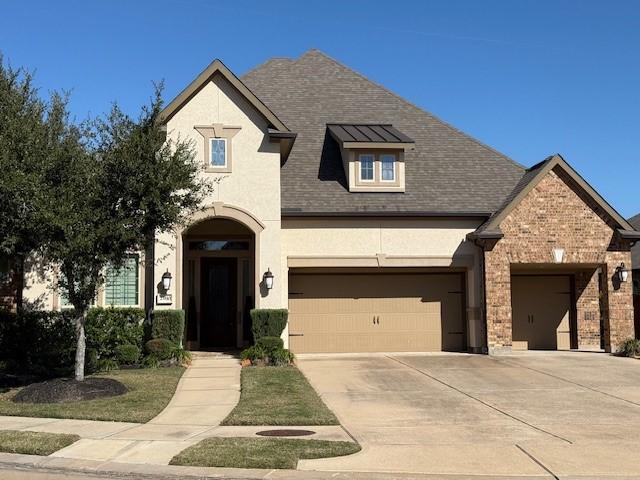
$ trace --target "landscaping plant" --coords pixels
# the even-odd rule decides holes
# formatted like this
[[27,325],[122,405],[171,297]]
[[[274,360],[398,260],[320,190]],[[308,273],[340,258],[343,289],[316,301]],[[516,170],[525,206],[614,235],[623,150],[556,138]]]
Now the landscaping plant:
[[196,162],[191,142],[169,140],[157,121],[162,108],[161,89],[157,88],[150,105],[144,106],[138,119],[133,120],[114,105],[109,115],[81,128],[70,123],[65,107],[59,117],[56,145],[50,153],[46,181],[38,187],[48,194],[46,205],[47,237],[42,251],[49,265],[56,265],[59,272],[56,284],[74,308],[76,341],[75,378],[80,381],[84,379],[86,337],[85,330],[89,308],[102,284],[107,267],[119,268],[133,251],[144,251],[155,234],[173,230],[189,212],[199,208],[202,199],[209,191],[208,184],[198,175],[203,166]]
[[176,345],[181,345],[182,341],[185,323],[185,315],[184,310],[155,310],[152,315],[151,332],[151,338],[164,338],[169,340]]
[[133,365],[137,363],[140,357],[140,349],[136,345],[128,344],[124,344],[116,347],[115,351],[117,360],[120,365]]
[[153,356],[159,360],[162,361],[171,359],[176,345],[169,340],[162,338],[158,338],[150,340],[145,344],[145,348],[148,354]]
[[629,338],[622,343],[618,349],[618,353],[624,356],[631,357],[636,357],[640,356],[640,339]]
[[252,321],[252,330],[254,341],[255,343],[262,337],[268,336],[271,337],[280,337],[287,323],[288,315],[288,309],[253,309],[250,313]]

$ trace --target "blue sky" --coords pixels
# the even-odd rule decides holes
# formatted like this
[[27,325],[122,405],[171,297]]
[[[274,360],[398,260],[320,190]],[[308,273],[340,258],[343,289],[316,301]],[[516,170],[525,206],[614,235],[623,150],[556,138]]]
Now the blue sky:
[[213,58],[220,58],[238,75],[273,56],[296,57],[310,48],[317,48],[523,164],[529,166],[558,151],[625,217],[640,212],[640,43],[640,1],[533,1],[515,0],[493,1],[394,1],[234,0],[136,1],[114,0],[51,1],[33,0],[29,2],[4,2],[0,19],[0,50],[11,64],[36,71],[37,81],[43,92],[58,88],[72,91],[71,111],[79,119],[105,112],[115,99],[132,114],[149,97],[153,80],[165,79],[167,101],[189,83]]

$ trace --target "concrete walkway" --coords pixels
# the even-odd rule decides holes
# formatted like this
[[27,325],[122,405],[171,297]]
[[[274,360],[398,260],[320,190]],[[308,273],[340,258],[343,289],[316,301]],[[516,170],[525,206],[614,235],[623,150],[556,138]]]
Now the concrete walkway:
[[195,353],[191,365],[180,379],[173,398],[164,410],[147,424],[42,418],[0,416],[0,430],[22,430],[57,433],[70,433],[79,435],[81,440],[53,454],[51,456],[81,460],[152,464],[167,464],[175,454],[209,436],[238,402],[240,394],[240,365],[238,360],[232,356],[218,353]]
[[[240,364],[236,358],[225,354],[195,352],[193,361],[178,383],[175,394],[165,409],[147,424],[64,419],[0,416],[0,430],[16,430],[75,434],[81,436],[81,440],[49,456],[80,461],[109,462],[154,465],[166,465],[179,452],[208,437],[255,437],[256,432],[261,430],[286,427],[226,426],[219,425],[240,400]],[[340,426],[309,427],[317,433],[307,438],[326,440],[352,440]]]
[[137,425],[113,433],[100,439],[84,438],[66,448],[55,453],[51,456],[88,460],[112,461],[132,463],[168,464],[173,456],[204,438],[209,430],[219,425],[238,402],[240,393],[240,365],[237,359],[225,354],[194,353],[191,366],[184,373],[178,384],[173,398],[164,410],[147,424]]

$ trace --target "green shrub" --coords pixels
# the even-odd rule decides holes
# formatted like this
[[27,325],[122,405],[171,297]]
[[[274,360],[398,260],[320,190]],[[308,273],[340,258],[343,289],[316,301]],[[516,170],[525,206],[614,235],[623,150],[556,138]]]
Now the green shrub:
[[142,361],[142,365],[146,368],[158,368],[160,364],[159,360],[155,355],[151,354],[146,356],[145,356]]
[[293,363],[295,357],[293,353],[287,349],[281,348],[272,352],[269,358],[269,363],[276,366],[284,365],[288,365]]
[[113,359],[109,358],[104,358],[106,359],[102,359],[98,360],[98,367],[97,371],[104,372],[108,372],[113,370],[117,370],[119,367],[119,365],[117,361]]
[[87,347],[95,349],[99,359],[118,359],[116,350],[118,346],[126,344],[134,345],[140,350],[143,345],[144,328],[143,324],[145,317],[145,310],[138,308],[93,308],[89,310],[85,328],[87,340]]
[[0,360],[5,361],[8,369],[15,373],[26,373],[44,377],[51,377],[69,375],[73,370],[76,344],[73,311],[29,311],[19,315],[6,311],[0,310]]
[[176,345],[181,345],[182,341],[185,323],[185,314],[183,310],[155,310],[153,313],[151,328],[151,339],[163,338],[171,341]]
[[262,347],[257,345],[254,345],[249,347],[242,351],[240,355],[242,360],[249,360],[252,362],[259,360],[264,360],[267,355],[265,351]]
[[625,356],[630,357],[640,356],[640,340],[631,338],[626,340],[619,346],[618,353]]
[[180,365],[186,365],[191,363],[192,357],[190,352],[181,346],[175,346],[172,351],[171,358],[175,359]]
[[131,365],[137,363],[140,357],[140,349],[136,345],[128,344],[124,344],[116,347],[115,352],[116,359],[120,365]]
[[260,338],[256,341],[256,345],[262,348],[265,352],[268,357],[271,357],[272,353],[275,351],[283,349],[283,340],[279,337],[266,336]]
[[145,346],[146,350],[148,354],[153,355],[160,361],[172,359],[172,353],[176,346],[174,343],[167,339],[161,338],[157,338],[148,341]]
[[91,348],[87,348],[85,352],[85,365],[86,373],[91,374],[97,372],[99,369],[99,363],[97,353],[95,349]]
[[266,336],[275,337],[280,337],[287,323],[288,315],[288,311],[285,309],[253,309],[250,313],[252,321],[252,331],[255,343],[259,339]]

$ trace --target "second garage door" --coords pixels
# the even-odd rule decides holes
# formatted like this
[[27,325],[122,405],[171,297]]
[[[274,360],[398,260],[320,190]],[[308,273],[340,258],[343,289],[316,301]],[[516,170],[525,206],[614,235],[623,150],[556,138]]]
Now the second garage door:
[[339,273],[315,274],[292,273],[289,280],[289,322],[290,348],[296,353],[386,352],[405,351],[460,351],[465,349],[466,341],[465,323],[463,314],[464,286],[462,274],[358,274]]

